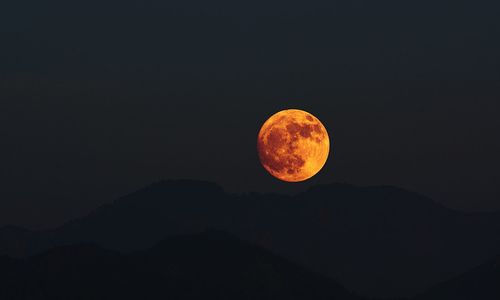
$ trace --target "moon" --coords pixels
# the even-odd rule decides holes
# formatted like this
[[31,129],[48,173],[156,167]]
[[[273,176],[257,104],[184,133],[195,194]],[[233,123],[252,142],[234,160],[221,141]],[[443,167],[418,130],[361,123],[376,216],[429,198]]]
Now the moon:
[[297,109],[287,109],[278,112],[270,117],[262,126],[258,134],[257,145],[257,149],[260,161],[263,167],[273,176],[281,180],[288,182],[297,182],[304,181],[314,176],[322,169],[326,162],[329,154],[330,146],[330,140],[326,129],[322,123],[313,115],[305,111]]

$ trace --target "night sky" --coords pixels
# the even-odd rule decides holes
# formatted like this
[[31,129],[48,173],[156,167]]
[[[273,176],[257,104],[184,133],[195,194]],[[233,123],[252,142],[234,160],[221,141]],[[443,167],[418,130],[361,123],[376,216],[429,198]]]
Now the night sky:
[[[0,225],[13,224],[39,228],[51,227],[86,213],[100,205],[158,180],[174,178],[202,179],[217,182],[230,192],[269,192],[293,193],[321,183],[344,182],[359,185],[391,185],[405,188],[427,195],[449,207],[471,210],[500,210],[500,68],[500,5],[493,2],[436,0],[412,1],[262,1],[136,1],[46,1],[24,0],[0,5]],[[324,169],[310,181],[297,184],[282,183],[270,176],[260,165],[256,151],[256,138],[260,126],[270,115],[284,108],[299,108],[311,112],[324,123],[333,142],[333,150]]]

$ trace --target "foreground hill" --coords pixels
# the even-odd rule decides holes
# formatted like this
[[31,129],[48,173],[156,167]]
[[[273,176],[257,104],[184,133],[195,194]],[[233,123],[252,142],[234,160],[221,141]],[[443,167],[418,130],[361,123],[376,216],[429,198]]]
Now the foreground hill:
[[35,254],[57,246],[88,242],[110,249],[129,252],[150,248],[166,236],[198,233],[210,228],[226,231],[242,239],[261,246],[310,269],[336,279],[349,289],[371,296],[410,296],[423,291],[436,283],[450,279],[488,260],[500,251],[500,216],[496,214],[468,214],[448,209],[423,196],[393,187],[359,187],[341,184],[319,186],[294,196],[263,194],[233,195],[226,193],[214,183],[182,180],[159,182],[119,199],[113,203],[99,208],[86,217],[70,222],[55,230],[36,232],[15,228],[0,229],[0,253],[23,257]]
[[0,259],[0,265],[6,265],[10,267],[0,269],[0,278],[10,278],[0,282],[0,297],[5,300],[36,299],[213,299],[326,299],[352,300],[359,299],[337,284],[322,276],[310,272],[268,252],[240,241],[225,234],[216,232],[208,232],[203,234],[175,237],[162,241],[151,249],[126,255],[111,251],[92,245],[81,245],[60,247],[26,259]]
[[420,296],[417,300],[441,300],[445,299],[462,300],[496,300],[500,299],[500,255],[498,257],[476,268],[449,281],[439,284]]

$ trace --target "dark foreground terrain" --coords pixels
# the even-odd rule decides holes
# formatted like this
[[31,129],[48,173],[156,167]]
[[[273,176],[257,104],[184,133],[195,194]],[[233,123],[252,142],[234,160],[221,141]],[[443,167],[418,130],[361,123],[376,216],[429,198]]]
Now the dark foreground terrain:
[[[222,232],[210,231],[201,234],[172,237],[165,240],[148,250],[125,254],[104,249],[95,245],[79,245],[59,247],[26,259],[16,259],[4,256],[0,258],[0,299],[8,300],[97,299],[287,299],[307,299],[368,300],[352,293],[340,285],[326,277],[309,271],[258,247],[248,244]],[[454,279],[436,286],[413,300],[491,300],[500,299],[500,259],[496,259]]]
[[80,245],[60,247],[27,259],[13,259],[5,257],[0,259],[0,299],[6,299],[186,299],[353,299],[359,299],[337,284],[325,277],[308,271],[286,260],[219,232],[207,232],[202,234],[168,238],[150,249],[125,255],[92,245]]

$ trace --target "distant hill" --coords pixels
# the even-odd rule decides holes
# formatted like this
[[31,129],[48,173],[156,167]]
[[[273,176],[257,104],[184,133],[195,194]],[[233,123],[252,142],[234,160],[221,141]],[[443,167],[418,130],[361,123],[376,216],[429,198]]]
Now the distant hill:
[[463,300],[496,300],[500,299],[500,255],[497,258],[486,263],[470,271],[444,283],[439,284],[420,296],[417,300],[440,300],[444,299]]
[[126,255],[111,251],[92,245],[80,245],[60,247],[30,258],[9,261],[9,269],[0,269],[0,278],[9,277],[9,281],[0,281],[0,297],[5,300],[38,299],[186,299],[302,299],[312,300],[323,299],[354,300],[358,298],[339,285],[324,277],[310,272],[270,253],[220,232],[207,232],[202,234],[173,237],[163,241],[151,249]]
[[57,246],[84,243],[94,243],[106,248],[128,252],[150,248],[166,236],[198,233],[210,228],[225,231],[336,280],[349,289],[369,296],[404,296],[417,294],[437,283],[450,279],[486,261],[500,252],[500,214],[468,214],[448,209],[421,195],[392,187],[359,187],[343,184],[334,184],[318,186],[294,196],[263,194],[234,195],[225,193],[218,185],[207,182],[174,180],[156,183],[99,208],[87,216],[50,231],[35,232],[14,228],[0,229],[0,253],[23,257],[35,254]]

